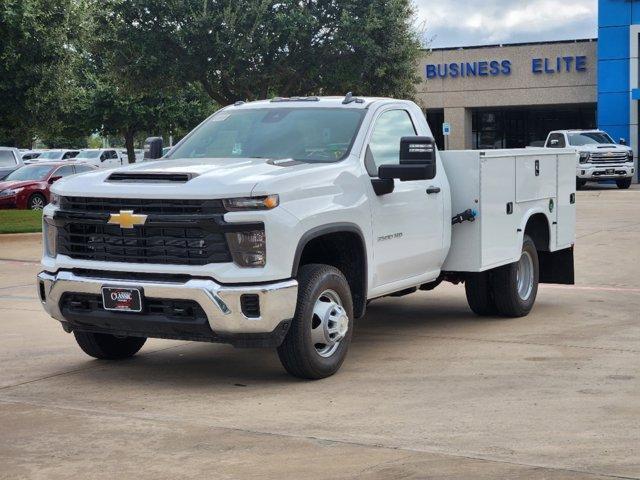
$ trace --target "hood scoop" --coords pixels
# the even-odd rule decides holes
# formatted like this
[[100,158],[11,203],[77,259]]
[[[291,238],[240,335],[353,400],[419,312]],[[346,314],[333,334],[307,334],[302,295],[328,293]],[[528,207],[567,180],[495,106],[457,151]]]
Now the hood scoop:
[[156,172],[114,172],[108,177],[106,181],[111,182],[144,183],[185,183],[197,176],[197,174],[189,173]]

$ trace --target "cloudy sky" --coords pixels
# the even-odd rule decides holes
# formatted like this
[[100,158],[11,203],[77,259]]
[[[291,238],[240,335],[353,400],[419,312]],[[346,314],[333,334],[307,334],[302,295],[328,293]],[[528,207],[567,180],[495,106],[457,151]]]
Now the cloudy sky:
[[417,8],[418,20],[424,29],[432,47],[454,47],[472,45],[492,44],[586,38],[595,38],[597,34],[597,0],[414,0]]

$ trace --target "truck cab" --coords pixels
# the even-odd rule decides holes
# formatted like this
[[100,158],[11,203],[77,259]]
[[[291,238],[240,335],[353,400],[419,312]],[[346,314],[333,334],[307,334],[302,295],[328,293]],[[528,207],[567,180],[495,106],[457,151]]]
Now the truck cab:
[[[52,203],[44,209],[44,250],[37,288],[45,310],[63,325],[87,354],[103,360],[134,356],[148,337],[229,343],[237,347],[275,347],[286,371],[301,378],[320,379],[336,373],[345,359],[353,333],[354,321],[364,316],[368,303],[379,298],[432,290],[444,281],[463,283],[470,309],[479,315],[523,317],[533,309],[539,282],[573,283],[576,153],[571,150],[527,150],[438,152],[429,126],[420,108],[411,101],[382,98],[359,98],[349,94],[344,97],[294,97],[233,104],[218,111],[186,136],[159,162],[145,162],[109,171],[101,170],[62,180],[54,185]],[[162,138],[149,138],[145,148],[148,158],[162,157]]]
[[588,182],[595,182],[607,180],[614,180],[619,188],[626,189],[630,187],[635,171],[633,150],[622,141],[618,144],[605,132],[601,130],[560,130],[550,132],[545,143],[545,148],[575,148],[579,155],[579,162],[576,173],[576,180],[577,188],[581,188]]

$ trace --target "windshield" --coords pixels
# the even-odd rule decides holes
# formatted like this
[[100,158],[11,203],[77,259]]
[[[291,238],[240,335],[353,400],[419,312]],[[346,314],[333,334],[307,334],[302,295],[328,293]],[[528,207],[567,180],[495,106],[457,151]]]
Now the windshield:
[[97,150],[95,151],[82,151],[74,158],[77,159],[82,159],[80,158],[88,159],[97,158],[101,155],[101,151]]
[[28,165],[30,166],[25,166],[16,170],[7,176],[4,181],[26,181],[30,180],[39,181],[45,180],[52,169],[51,165]]
[[61,151],[48,151],[41,153],[41,154],[38,158],[38,160],[47,159],[58,159],[62,156],[63,152]]
[[15,167],[17,163],[12,151],[8,150],[0,150],[0,167]]
[[334,162],[343,159],[349,151],[366,111],[362,109],[330,108],[271,108],[269,109],[246,109],[220,112],[196,130],[179,146],[164,158],[246,158],[293,159],[308,162]]
[[614,142],[609,135],[603,132],[583,132],[579,133],[571,133],[568,135],[569,139],[569,144],[572,146],[581,146],[593,144],[613,144]]

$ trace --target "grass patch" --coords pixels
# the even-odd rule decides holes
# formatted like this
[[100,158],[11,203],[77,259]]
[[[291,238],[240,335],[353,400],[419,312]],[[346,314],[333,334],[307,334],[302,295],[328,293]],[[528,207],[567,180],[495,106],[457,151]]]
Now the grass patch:
[[0,210],[0,234],[15,233],[20,233],[41,232],[42,222],[42,211],[20,210]]

